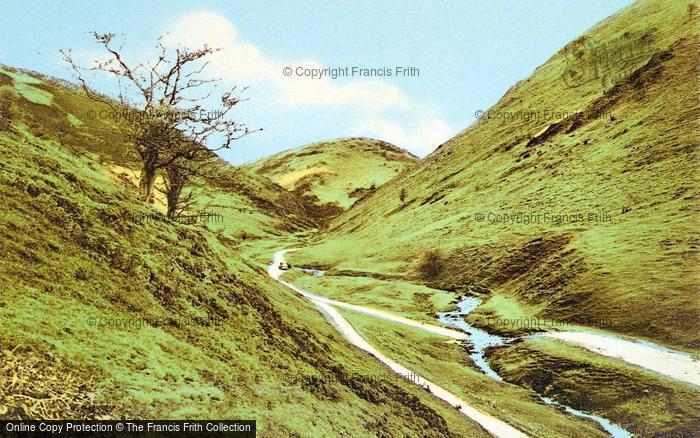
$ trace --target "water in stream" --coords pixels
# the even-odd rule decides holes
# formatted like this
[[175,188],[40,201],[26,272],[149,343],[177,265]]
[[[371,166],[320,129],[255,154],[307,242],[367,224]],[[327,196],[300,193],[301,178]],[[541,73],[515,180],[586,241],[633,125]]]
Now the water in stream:
[[318,277],[324,276],[325,272],[326,271],[314,270],[316,269],[298,268],[293,268]]
[[[457,303],[458,311],[438,313],[438,320],[448,325],[467,333],[472,347],[469,356],[479,368],[488,376],[498,381],[503,381],[502,377],[492,369],[484,356],[485,350],[490,347],[503,346],[517,338],[506,338],[492,334],[473,326],[465,321],[464,317],[474,310],[481,304],[481,300],[475,297],[465,296]],[[628,438],[632,436],[628,431],[602,417],[586,413],[565,405],[546,397],[540,396],[544,403],[560,407],[570,414],[595,421],[614,438]],[[324,276],[325,271],[301,268],[293,268],[315,276]]]
[[473,347],[469,356],[484,373],[495,380],[501,381],[503,380],[490,366],[484,357],[484,351],[489,347],[506,345],[505,344],[512,340],[495,335],[490,334],[485,331],[472,326],[464,321],[463,317],[475,309],[482,301],[475,297],[465,297],[457,304],[459,311],[438,313],[438,317],[439,321],[466,332],[469,336],[469,340]]
[[[464,317],[475,309],[481,304],[481,300],[475,297],[465,296],[457,303],[459,311],[443,312],[438,314],[439,321],[465,332],[469,335],[469,340],[472,346],[469,356],[480,369],[488,376],[499,381],[503,381],[502,377],[493,370],[484,356],[485,350],[490,347],[501,346],[513,341],[514,339],[494,335],[473,326],[465,321]],[[602,417],[583,412],[557,402],[549,398],[540,396],[544,403],[561,407],[570,414],[595,421],[614,438],[625,438],[633,436],[628,431]]]

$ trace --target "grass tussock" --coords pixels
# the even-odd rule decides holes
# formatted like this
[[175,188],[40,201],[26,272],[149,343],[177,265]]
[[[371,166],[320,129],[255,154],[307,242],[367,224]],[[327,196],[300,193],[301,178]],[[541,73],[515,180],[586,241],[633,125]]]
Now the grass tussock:
[[113,412],[120,407],[98,404],[94,390],[90,384],[66,371],[59,365],[26,353],[18,353],[4,349],[0,358],[0,379],[3,383],[0,387],[0,418],[13,419],[40,419],[55,420],[68,418],[75,419],[114,419]]

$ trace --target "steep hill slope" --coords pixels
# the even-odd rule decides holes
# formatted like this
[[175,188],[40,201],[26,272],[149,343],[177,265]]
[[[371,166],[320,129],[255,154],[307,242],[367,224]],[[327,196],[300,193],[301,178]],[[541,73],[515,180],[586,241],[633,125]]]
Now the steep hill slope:
[[328,213],[332,215],[341,212],[404,170],[411,167],[419,161],[417,157],[404,150],[385,142],[366,138],[344,138],[335,140],[311,144],[264,158],[244,167],[267,177],[285,188],[302,196],[318,198],[311,200],[320,205],[327,205]]
[[217,222],[182,223],[142,219],[159,210],[159,205],[146,205],[138,201],[125,145],[113,120],[88,116],[107,109],[77,94],[70,86],[4,66],[0,71],[0,243],[0,418],[257,418],[260,436],[301,436],[312,430],[320,435],[393,435],[453,436],[460,431],[479,437],[484,431],[416,386],[395,377],[365,355],[351,349],[314,308],[268,278],[261,266],[241,256],[241,241],[275,238],[313,224],[303,216],[305,206],[270,181],[222,166],[216,174],[201,182],[200,208],[212,209],[223,218]]
[[[699,46],[697,8],[685,1],[676,2],[651,0],[638,2],[607,19],[559,51],[529,77],[512,87],[480,121],[453,138],[421,163],[385,185],[334,221],[319,245],[295,255],[295,261],[319,263],[340,269],[411,275],[425,253],[434,247],[440,250],[431,282],[446,289],[466,290],[468,286],[491,287],[502,301],[485,304],[481,316],[499,316],[507,302],[517,302],[525,317],[535,315],[637,336],[696,352],[700,348],[698,258],[698,60]],[[407,194],[405,203],[398,196],[403,189]]]
[[[3,113],[8,121],[19,120],[40,138],[53,138],[74,154],[98,159],[105,175],[127,189],[138,185],[139,163],[119,131],[125,121],[122,116],[106,105],[85,98],[73,85],[34,73],[31,74],[0,65],[0,121]],[[206,179],[194,182],[201,189],[197,191],[200,196],[197,208],[225,216],[230,213],[238,214],[236,221],[227,221],[226,233],[230,238],[244,234],[260,238],[300,229],[314,225],[307,210],[311,207],[268,180],[240,168],[233,169],[223,161]],[[156,202],[154,206],[158,212],[164,212],[165,196],[156,190]],[[209,199],[207,192],[213,196],[212,187],[217,193],[218,199]]]

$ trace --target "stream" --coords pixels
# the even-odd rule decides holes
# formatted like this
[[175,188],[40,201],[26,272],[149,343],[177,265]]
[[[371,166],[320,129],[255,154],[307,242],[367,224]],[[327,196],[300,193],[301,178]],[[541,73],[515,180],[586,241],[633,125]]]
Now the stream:
[[325,271],[318,270],[314,269],[302,268],[292,268],[315,276],[320,277],[325,275]]
[[490,334],[465,322],[463,318],[478,307],[481,302],[479,298],[467,296],[457,303],[458,311],[438,313],[438,320],[450,326],[463,330],[469,334],[469,341],[473,347],[469,355],[478,367],[488,376],[499,381],[504,380],[490,366],[484,357],[484,353],[487,348],[504,345],[513,340]]
[[[469,356],[483,373],[494,380],[503,381],[502,377],[492,369],[484,355],[486,348],[506,345],[514,340],[536,337],[550,338],[586,349],[592,352],[626,362],[692,385],[700,386],[700,362],[688,353],[675,350],[647,341],[584,327],[578,327],[574,330],[559,331],[555,330],[524,336],[520,338],[504,338],[468,324],[464,318],[481,304],[481,299],[471,296],[462,297],[457,304],[458,310],[437,314],[441,325],[427,323],[414,320],[382,310],[348,303],[323,297],[297,288],[279,279],[279,275],[283,272],[272,265],[269,274],[319,305],[345,308],[461,341],[468,341],[472,345]],[[581,411],[562,404],[552,399],[538,395],[545,404],[554,405],[573,415],[595,421],[614,438],[632,436],[629,432],[605,418]],[[294,268],[315,276],[323,276],[326,272],[312,269]],[[275,254],[276,263],[283,259],[284,250]],[[454,394],[449,394],[445,397],[454,399]]]
[[[517,338],[506,338],[492,334],[468,324],[463,318],[482,304],[480,298],[465,296],[456,304],[459,310],[455,311],[438,313],[438,321],[467,333],[467,339],[472,346],[469,356],[483,373],[494,380],[503,381],[502,377],[492,369],[484,356],[485,350],[490,347],[503,346]],[[541,400],[546,404],[560,407],[570,414],[597,422],[600,426],[614,438],[626,438],[632,436],[629,432],[605,418],[584,412],[562,404],[550,398],[544,397],[538,394]],[[318,270],[301,268],[293,268],[315,276],[323,276],[326,272]],[[326,301],[323,297],[312,295],[307,292],[308,296]],[[332,304],[341,304],[337,302]]]
[[[485,350],[490,347],[502,346],[515,340],[515,338],[506,338],[489,333],[473,326],[465,321],[464,317],[477,308],[482,303],[478,297],[465,296],[456,304],[459,310],[455,311],[438,313],[438,320],[450,326],[468,333],[468,340],[472,345],[469,356],[484,374],[498,381],[503,381],[502,377],[492,369],[484,356]],[[540,398],[544,403],[561,407],[570,414],[595,421],[614,438],[624,438],[633,436],[628,431],[602,417],[580,411],[538,394]]]
[[[285,253],[290,250],[283,250],[275,253],[273,257],[273,263],[269,265],[267,271],[272,278],[310,300],[328,317],[331,322],[352,344],[368,353],[399,375],[404,376],[410,375],[415,377],[412,383],[419,385],[437,397],[448,403],[461,413],[474,421],[491,434],[500,438],[514,438],[527,437],[523,433],[506,422],[481,411],[471,406],[464,400],[435,383],[420,377],[414,372],[384,355],[367,342],[338,311],[334,306],[348,307],[363,311],[401,323],[418,326],[424,329],[432,330],[447,336],[451,335],[459,339],[466,339],[466,334],[443,327],[423,327],[422,323],[415,322],[408,319],[366,309],[360,306],[355,306],[321,297],[299,288],[285,281],[280,278],[286,270],[281,268]],[[317,271],[321,276],[321,271]]]

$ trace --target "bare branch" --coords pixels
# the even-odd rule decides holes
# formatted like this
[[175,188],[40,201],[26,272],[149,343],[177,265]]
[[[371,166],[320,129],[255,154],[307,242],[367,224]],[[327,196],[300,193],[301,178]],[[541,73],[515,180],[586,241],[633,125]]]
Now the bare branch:
[[[203,105],[214,93],[222,79],[203,76],[210,63],[209,56],[219,51],[206,45],[194,50],[179,46],[170,50],[165,44],[163,35],[154,42],[158,54],[149,62],[131,63],[125,58],[123,44],[117,44],[117,34],[92,32],[92,37],[106,51],[107,59],[95,61],[92,66],[82,67],[74,59],[70,50],[60,51],[87,96],[108,105],[119,114],[124,114],[128,125],[124,131],[143,162],[141,186],[145,200],[151,199],[151,190],[157,171],[164,170],[170,182],[166,188],[169,200],[177,204],[183,186],[190,178],[203,172],[214,151],[230,148],[233,142],[256,131],[229,118],[233,108],[245,100],[242,96],[246,89],[233,87],[219,97],[220,110],[206,112]],[[118,92],[116,101],[93,91],[84,76],[84,72],[97,73],[101,72],[116,78]]]

